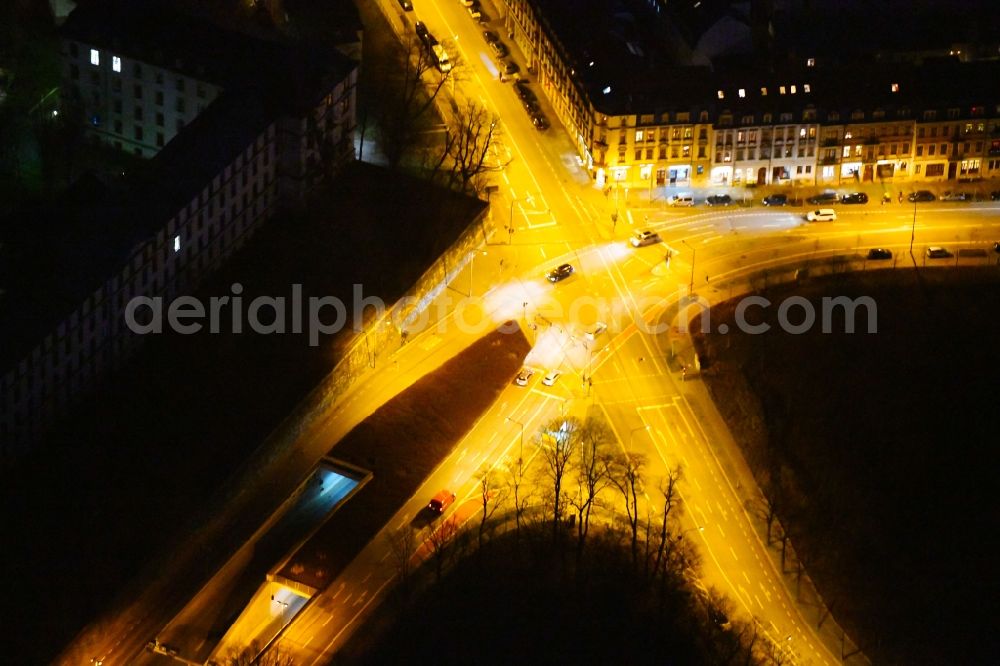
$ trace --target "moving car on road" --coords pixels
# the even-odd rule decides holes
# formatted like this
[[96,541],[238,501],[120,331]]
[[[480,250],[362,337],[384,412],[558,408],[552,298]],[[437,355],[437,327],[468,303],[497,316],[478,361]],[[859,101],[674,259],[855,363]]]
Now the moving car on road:
[[648,230],[639,230],[634,233],[629,242],[635,248],[647,246],[661,242],[661,238],[656,232]]
[[936,246],[926,248],[926,257],[932,259],[937,259],[950,258],[954,255],[945,248]]
[[893,255],[891,250],[880,248],[873,248],[868,251],[867,256],[867,260],[886,260],[891,259]]
[[720,195],[711,195],[706,198],[706,204],[709,206],[726,206],[732,204],[732,198],[727,194],[722,194]]
[[764,197],[762,200],[763,205],[768,206],[785,206],[788,202],[788,198],[786,194],[772,194]]
[[571,276],[574,272],[574,267],[570,264],[564,263],[547,273],[546,277],[550,282],[555,283],[563,280]]
[[427,508],[435,514],[440,514],[444,512],[444,510],[454,502],[456,498],[456,494],[448,490],[444,489],[436,494],[430,501]]
[[809,211],[806,216],[807,221],[835,221],[837,218],[836,212],[832,209],[828,208],[823,208],[812,211]]
[[867,194],[863,192],[856,192],[844,195],[841,199],[841,204],[864,204],[868,203],[869,198]]
[[927,190],[918,190],[908,195],[908,201],[912,203],[917,202],[932,202],[936,200],[936,196],[931,192]]
[[594,327],[590,330],[586,332],[586,336],[589,340],[593,340],[602,334],[607,331],[607,325],[602,322],[597,322]]

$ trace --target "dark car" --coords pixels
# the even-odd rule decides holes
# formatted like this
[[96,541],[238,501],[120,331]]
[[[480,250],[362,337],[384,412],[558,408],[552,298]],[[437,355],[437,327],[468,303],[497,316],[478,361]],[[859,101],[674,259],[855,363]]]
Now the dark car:
[[438,515],[442,513],[455,501],[456,497],[455,493],[445,489],[438,492],[430,501],[427,507],[431,512]]
[[415,33],[422,42],[429,45],[432,38],[430,33],[425,24],[421,21],[417,21],[414,26]]
[[706,198],[706,204],[709,206],[726,206],[732,204],[732,198],[726,194],[722,194],[720,195],[711,195]]
[[1000,191],[994,191],[990,193],[990,197],[992,201],[996,201],[1000,200]]
[[869,249],[867,256],[867,259],[872,260],[886,260],[891,259],[893,255],[891,250],[880,248]]
[[841,204],[864,204],[868,203],[869,198],[867,194],[862,192],[856,192],[844,195],[841,199]]
[[483,36],[486,42],[490,44],[499,41],[499,37],[497,33],[493,31],[489,30],[483,30]]
[[808,198],[807,202],[814,205],[836,203],[838,200],[838,195],[834,192],[829,191],[820,193]]
[[1000,242],[996,242],[993,244],[993,248],[994,252],[1000,254]]
[[541,113],[540,107],[535,99],[523,99],[522,103],[529,116],[533,116]]
[[550,282],[555,283],[563,280],[569,277],[573,274],[574,270],[573,266],[567,263],[559,266],[547,273],[546,277]]
[[529,100],[535,101],[536,97],[534,93],[523,80],[520,80],[515,83],[514,88],[515,92],[522,101]]
[[550,127],[549,122],[544,114],[539,112],[532,115],[532,122],[536,129],[544,131]]
[[490,45],[497,57],[503,58],[509,55],[509,50],[507,46],[501,41],[497,40],[498,41],[490,42]]
[[413,3],[409,0],[398,0],[399,5],[401,6],[404,11],[413,11]]
[[785,206],[788,202],[788,198],[786,194],[770,194],[772,195],[765,196],[762,201],[763,205],[768,206]]
[[506,75],[511,75],[516,74],[520,70],[519,66],[515,63],[511,61],[500,61],[498,64],[500,71]]
[[926,257],[932,259],[939,259],[950,258],[954,255],[944,247],[933,246],[926,249]]
[[932,202],[936,200],[936,196],[931,192],[927,190],[919,190],[911,193],[908,197],[908,201],[912,203],[917,202]]

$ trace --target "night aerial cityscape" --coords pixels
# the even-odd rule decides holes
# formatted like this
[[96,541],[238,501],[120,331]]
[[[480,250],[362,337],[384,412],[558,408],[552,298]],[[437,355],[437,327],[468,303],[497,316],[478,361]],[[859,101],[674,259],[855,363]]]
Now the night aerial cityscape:
[[0,455],[5,597],[1,664],[305,666],[372,664],[983,665],[1000,663],[1000,576],[994,563],[1000,511],[996,496],[1000,343],[1000,4],[994,0],[6,0],[0,4]]

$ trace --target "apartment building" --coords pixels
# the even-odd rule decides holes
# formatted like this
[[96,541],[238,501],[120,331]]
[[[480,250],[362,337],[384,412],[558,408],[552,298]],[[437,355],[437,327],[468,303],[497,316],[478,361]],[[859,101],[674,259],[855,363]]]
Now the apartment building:
[[645,2],[572,3],[567,0],[504,0],[505,28],[526,57],[530,70],[577,149],[578,155],[599,187],[610,181],[624,187],[766,185],[837,185],[868,182],[921,182],[973,180],[1000,176],[1000,94],[988,82],[1000,78],[1000,62],[925,57],[916,62],[841,63],[822,67],[812,58],[759,72],[749,65],[710,67],[684,55],[684,44],[675,38],[655,7]]
[[[86,119],[94,138],[151,157],[147,167],[107,187],[94,179],[79,183],[61,199],[39,209],[17,212],[37,225],[13,253],[27,256],[26,265],[37,272],[19,285],[6,285],[0,316],[2,360],[0,380],[0,461],[13,457],[34,442],[75,399],[119,367],[144,340],[126,327],[125,310],[135,296],[170,298],[193,290],[280,209],[298,207],[308,190],[353,157],[357,64],[339,53],[305,52],[289,45],[250,42],[256,55],[219,85],[187,50],[183,60],[166,50],[145,54],[124,48],[116,33],[83,33],[80,26],[108,26],[86,13],[94,10],[89,6],[77,9],[67,22],[64,56],[67,94],[91,95],[100,89],[99,108],[112,115]],[[163,27],[171,19],[190,27],[190,18],[143,13],[116,17],[111,24],[131,35],[141,35],[151,21]],[[159,142],[157,107],[163,93],[163,142]],[[207,42],[203,60],[211,61],[216,42]],[[249,38],[220,34],[218,40],[242,41]],[[123,110],[143,108],[142,120]],[[85,65],[93,68],[97,81],[83,73]],[[116,114],[114,100],[121,98],[123,114]],[[120,92],[113,81],[125,73]],[[155,133],[152,142],[147,141],[147,127]],[[153,108],[151,122],[144,109]],[[192,30],[219,31],[205,26]]]

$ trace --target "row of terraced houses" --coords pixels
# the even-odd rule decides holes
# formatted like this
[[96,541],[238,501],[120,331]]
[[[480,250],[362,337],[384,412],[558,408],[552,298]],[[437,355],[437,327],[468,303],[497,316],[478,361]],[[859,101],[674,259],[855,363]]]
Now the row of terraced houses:
[[601,185],[606,181],[637,188],[665,186],[775,185],[834,186],[863,182],[908,183],[979,180],[1000,175],[1000,60],[965,62],[953,57],[925,58],[918,62],[874,62],[860,68],[857,64],[824,63],[812,57],[778,67],[683,65],[662,64],[663,29],[657,29],[656,3],[618,3],[611,12],[603,1],[576,6],[566,0],[504,0],[505,29],[527,57],[529,69],[549,100],[590,173]]
[[357,63],[336,50],[327,51],[230,32],[200,18],[113,2],[80,5],[62,26],[63,112],[78,115],[90,140],[148,160],[116,183],[85,178],[52,205],[18,213],[27,226],[21,253],[32,258],[27,267],[49,266],[48,274],[26,275],[19,285],[3,285],[0,312],[0,461],[17,456],[81,395],[115,371],[143,341],[126,326],[125,310],[130,300],[138,296],[171,298],[192,291],[279,211],[299,208],[309,190],[354,157]]

